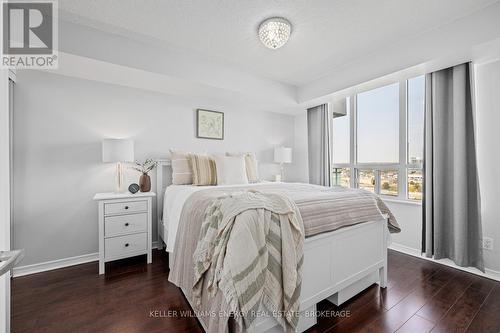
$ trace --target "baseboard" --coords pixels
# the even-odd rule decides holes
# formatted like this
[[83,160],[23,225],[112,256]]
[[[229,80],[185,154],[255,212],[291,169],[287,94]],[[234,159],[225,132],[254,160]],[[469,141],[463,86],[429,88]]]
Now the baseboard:
[[13,277],[18,277],[38,273],[52,270],[81,264],[96,261],[100,258],[98,253],[93,253],[89,254],[61,259],[23,266],[13,268]]
[[[99,260],[99,253],[93,253],[89,254],[61,259],[34,264],[17,267],[13,268],[13,277],[19,277],[43,272],[57,269],[91,262]],[[154,249],[158,248],[158,242],[154,241],[152,244],[152,248]]]
[[[93,253],[84,255],[60,259],[41,263],[17,267],[13,269],[13,277],[18,277],[57,269],[81,264],[96,261],[100,258],[98,253]],[[441,264],[471,273],[498,281],[500,281],[500,272],[491,269],[485,268],[485,273],[482,272],[475,268],[463,267],[458,266],[450,260],[446,259],[437,260],[423,256],[421,254],[420,250],[416,249],[396,243],[392,243],[389,247],[392,250],[410,255],[426,260],[432,261]],[[158,248],[158,242],[156,241],[152,243],[152,248],[154,249]]]
[[493,280],[500,281],[500,272],[492,269],[485,268],[485,274],[476,268],[468,267],[462,267],[455,264],[452,260],[448,259],[442,259],[436,260],[422,255],[420,250],[409,247],[396,243],[392,243],[389,247],[389,249],[406,254],[420,258],[426,260],[441,264],[460,270],[491,279]]
[[395,243],[393,243],[389,246],[389,250],[390,249],[407,254],[414,256],[421,257],[421,251],[410,247]]

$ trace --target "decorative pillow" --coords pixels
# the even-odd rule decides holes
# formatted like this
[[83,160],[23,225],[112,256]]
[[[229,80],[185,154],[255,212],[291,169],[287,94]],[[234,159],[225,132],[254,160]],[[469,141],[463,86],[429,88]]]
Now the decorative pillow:
[[175,185],[188,185],[193,183],[193,175],[191,165],[190,167],[189,153],[172,149],[170,149],[171,156],[172,176],[172,183]]
[[251,152],[247,152],[249,153],[236,154],[230,153],[226,153],[227,156],[243,156],[245,160],[246,172],[249,184],[250,183],[255,183],[260,181],[258,171],[258,164],[255,153]]
[[248,181],[245,164],[245,160],[243,156],[215,156],[214,158],[216,163],[217,181],[218,186],[219,185],[244,184],[248,184]]
[[189,156],[190,164],[192,168],[193,176],[193,185],[201,186],[202,185],[217,185],[217,176],[216,165],[215,161],[212,156],[197,154],[190,154]]

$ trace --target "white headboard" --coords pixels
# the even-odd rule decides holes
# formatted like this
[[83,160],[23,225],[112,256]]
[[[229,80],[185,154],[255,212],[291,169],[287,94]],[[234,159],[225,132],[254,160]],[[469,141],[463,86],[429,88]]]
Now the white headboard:
[[156,161],[158,162],[156,170],[157,174],[157,188],[156,186],[157,192],[157,205],[158,237],[159,246],[161,241],[159,233],[160,229],[160,224],[162,223],[162,219],[163,203],[165,191],[168,185],[172,184],[172,176],[171,161],[167,159],[157,159]]

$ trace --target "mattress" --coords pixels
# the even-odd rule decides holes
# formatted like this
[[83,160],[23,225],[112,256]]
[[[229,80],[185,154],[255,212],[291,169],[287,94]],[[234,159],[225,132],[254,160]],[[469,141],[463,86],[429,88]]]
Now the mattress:
[[166,249],[169,253],[173,251],[181,214],[183,206],[191,194],[203,190],[226,188],[230,189],[238,187],[257,188],[261,185],[270,183],[266,182],[263,182],[261,183],[257,183],[245,185],[205,186],[183,185],[171,185],[166,188],[163,203],[163,226],[164,230],[162,238],[166,245]]
[[372,221],[389,218],[389,231],[394,232],[400,232],[399,227],[394,217],[379,197],[369,192],[358,189],[350,189],[339,187],[325,187],[316,185],[297,183],[276,183],[264,182],[254,184],[242,185],[208,186],[176,185],[168,186],[165,192],[163,207],[163,221],[164,229],[163,238],[168,252],[172,252],[175,247],[177,232],[181,218],[182,209],[193,193],[204,191],[215,197],[237,191],[252,189],[265,192],[278,193],[288,196],[297,204],[303,220],[306,238],[317,234],[364,222]]

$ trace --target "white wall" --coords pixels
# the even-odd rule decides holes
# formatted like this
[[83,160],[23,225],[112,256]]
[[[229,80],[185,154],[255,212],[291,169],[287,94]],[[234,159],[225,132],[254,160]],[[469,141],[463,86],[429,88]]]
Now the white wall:
[[494,247],[493,251],[484,250],[485,262],[485,266],[496,271],[500,271],[500,212],[498,206],[498,201],[500,197],[500,180],[499,176],[500,154],[499,148],[500,138],[500,61],[496,61],[487,64],[476,66],[476,87],[477,109],[476,114],[477,128],[478,166],[481,198],[483,226],[483,235],[494,239]]
[[[260,170],[262,178],[271,179],[272,175],[279,172],[278,166],[272,163],[274,145],[293,146],[294,120],[292,116],[273,113],[240,111],[219,101],[176,97],[157,93],[35,71],[20,71],[17,76],[15,96],[16,107],[14,122],[14,247],[26,249],[26,256],[21,265],[25,265],[98,252],[97,205],[91,199],[96,192],[114,190],[114,166],[101,163],[101,140],[106,137],[132,137],[135,141],[135,154],[137,159],[167,157],[168,149],[172,147],[202,152],[256,151],[261,164]],[[221,141],[195,138],[195,108],[206,108],[225,112],[225,139]],[[127,180],[137,182],[139,175],[129,172]]]
[[401,247],[413,253],[419,253],[421,248],[422,218],[422,207],[420,204],[401,202],[402,203],[385,201],[387,205],[396,218],[401,227],[401,232],[397,234],[392,234],[392,245],[401,248]]

